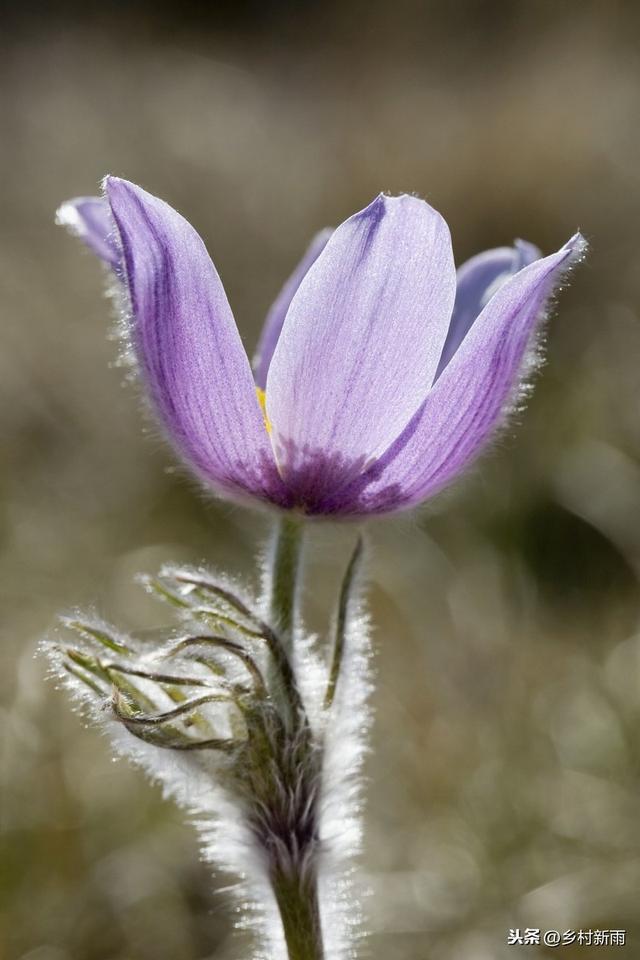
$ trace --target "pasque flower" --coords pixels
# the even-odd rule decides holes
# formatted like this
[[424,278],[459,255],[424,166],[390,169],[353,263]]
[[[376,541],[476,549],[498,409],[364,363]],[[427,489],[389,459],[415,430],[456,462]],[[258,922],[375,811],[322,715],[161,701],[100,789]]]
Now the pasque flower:
[[58,215],[113,269],[128,298],[131,340],[152,405],[184,461],[214,490],[236,498],[252,498],[309,515],[356,516],[384,513],[418,505],[452,481],[481,452],[514,400],[531,343],[553,292],[586,247],[579,233],[555,253],[542,259],[534,246],[518,241],[514,247],[486,251],[455,270],[449,231],[443,217],[416,196],[380,196],[333,231],[320,233],[269,311],[252,373],[222,283],[199,235],[185,219],[165,203],[124,179],[107,177],[104,198],[80,198],[64,204]]

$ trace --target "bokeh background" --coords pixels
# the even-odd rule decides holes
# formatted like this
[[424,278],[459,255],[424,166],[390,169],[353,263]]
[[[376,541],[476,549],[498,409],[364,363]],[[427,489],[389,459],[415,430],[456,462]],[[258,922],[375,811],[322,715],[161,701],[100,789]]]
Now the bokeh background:
[[[249,350],[271,298],[315,229],[339,222],[381,190],[418,192],[440,209],[451,225],[458,260],[521,235],[551,252],[580,226],[593,246],[548,329],[546,365],[526,411],[467,480],[416,517],[373,526],[372,585],[378,672],[363,875],[370,929],[365,955],[375,960],[502,960],[514,957],[640,957],[640,250],[639,5],[629,2],[349,0],[150,4],[135,2],[104,5],[23,3],[4,8],[0,51],[0,312],[0,589],[3,597],[0,648],[0,957],[21,960],[240,960],[248,947],[232,935],[228,896],[200,862],[193,832],[136,770],[112,761],[109,744],[72,712],[34,651],[60,611],[83,605],[138,630],[169,619],[134,583],[133,576],[170,560],[212,563],[252,579],[254,549],[266,532],[263,518],[210,501],[184,477],[140,410],[135,390],[123,384],[99,265],[52,222],[56,205],[66,197],[93,192],[105,172],[122,174],[168,200],[197,225],[215,258]],[[348,531],[322,529],[311,536],[309,622],[321,629]],[[627,947],[507,947],[509,927],[626,929]]]

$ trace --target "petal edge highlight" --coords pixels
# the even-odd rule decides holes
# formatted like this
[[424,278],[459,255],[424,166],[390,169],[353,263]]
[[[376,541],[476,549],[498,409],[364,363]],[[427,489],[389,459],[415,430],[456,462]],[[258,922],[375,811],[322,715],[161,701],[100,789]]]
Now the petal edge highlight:
[[461,346],[432,389],[414,418],[369,472],[369,481],[358,504],[352,505],[353,512],[385,512],[414,506],[434,495],[455,479],[483,449],[497,427],[516,387],[529,344],[550,299],[570,269],[584,257],[587,245],[583,237],[577,234],[556,253],[529,265],[506,282],[487,303]]
[[124,273],[131,304],[131,335],[133,347],[154,406],[171,439],[183,457],[205,481],[227,493],[270,498],[279,482],[249,363],[221,282],[200,236],[184,218],[164,202],[127,181],[108,176],[104,185],[122,245]]
[[69,232],[83,241],[92,252],[114,269],[118,268],[120,261],[120,254],[114,234],[114,227],[108,203],[103,197],[92,196],[74,198],[63,203],[56,212],[56,223],[67,228]]

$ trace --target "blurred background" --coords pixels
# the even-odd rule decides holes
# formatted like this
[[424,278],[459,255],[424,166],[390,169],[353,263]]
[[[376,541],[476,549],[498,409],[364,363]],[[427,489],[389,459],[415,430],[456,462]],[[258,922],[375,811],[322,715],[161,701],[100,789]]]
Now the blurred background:
[[[193,832],[136,770],[112,761],[109,743],[74,714],[34,651],[60,611],[84,606],[137,630],[170,619],[132,580],[170,560],[221,565],[252,580],[255,549],[266,531],[262,517],[204,499],[141,414],[135,389],[123,383],[100,266],[53,223],[55,207],[66,197],[93,193],[107,171],[132,179],[172,203],[198,227],[215,259],[250,352],[269,303],[315,229],[339,222],[382,190],[419,192],[449,219],[458,260],[521,235],[550,253],[580,226],[593,246],[548,329],[547,362],[528,407],[470,477],[419,515],[373,526],[372,591],[378,678],[362,872],[371,932],[364,953],[373,960],[504,960],[513,957],[640,957],[640,281],[638,231],[640,208],[640,7],[632,2],[348,0],[133,3],[23,3],[4,8],[0,55],[1,194],[0,263],[0,587],[3,596],[0,647],[0,957],[25,960],[241,960],[248,945],[233,936],[228,896],[201,862]],[[308,622],[320,630],[335,589],[335,566],[349,532],[322,528],[311,537]],[[505,945],[509,927],[626,929],[627,947],[518,947]]]

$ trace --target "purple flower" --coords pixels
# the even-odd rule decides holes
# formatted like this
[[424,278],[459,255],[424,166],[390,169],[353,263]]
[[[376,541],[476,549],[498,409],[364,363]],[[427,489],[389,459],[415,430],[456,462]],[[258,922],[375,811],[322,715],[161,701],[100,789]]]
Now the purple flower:
[[319,234],[269,312],[252,372],[219,276],[199,236],[186,220],[165,203],[125,180],[107,177],[105,199],[84,198],[64,204],[59,215],[120,276],[129,298],[132,344],[155,410],[180,455],[208,486],[231,497],[250,498],[313,515],[356,516],[389,512],[417,505],[454,480],[485,446],[514,399],[530,345],[550,298],[569,269],[582,255],[586,244],[578,233],[553,255],[541,259],[538,249],[524,242],[480,254],[455,271],[448,225],[427,203],[412,196],[379,197],[336,229]]
[[78,237],[99,257],[116,270],[119,266],[120,256],[108,203],[101,197],[79,197],[61,205],[57,212],[56,222],[68,228],[71,233]]

